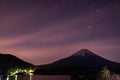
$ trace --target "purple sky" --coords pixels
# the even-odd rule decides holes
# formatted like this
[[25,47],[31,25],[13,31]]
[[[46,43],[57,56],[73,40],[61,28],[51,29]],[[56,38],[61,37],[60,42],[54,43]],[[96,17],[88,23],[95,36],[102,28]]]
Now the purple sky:
[[101,56],[111,60],[114,61],[120,62],[120,0],[0,0],[0,52],[6,54],[12,54],[18,57],[34,64],[43,64],[52,62],[61,58],[69,56],[75,52],[81,49],[88,49]]

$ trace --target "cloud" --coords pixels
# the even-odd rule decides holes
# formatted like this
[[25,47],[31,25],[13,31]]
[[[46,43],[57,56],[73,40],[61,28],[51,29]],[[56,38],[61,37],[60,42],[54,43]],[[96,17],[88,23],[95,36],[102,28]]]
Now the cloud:
[[[71,55],[75,52],[79,50],[84,48],[87,49],[88,49],[98,54],[99,55],[114,61],[119,61],[119,59],[120,58],[116,57],[120,55],[118,54],[120,46],[119,45],[120,43],[115,44],[113,43],[117,41],[111,40],[104,40],[100,41],[102,40],[83,42],[74,43],[68,44],[58,45],[54,45],[54,42],[53,45],[49,46],[42,47],[40,46],[36,46],[33,42],[33,45],[29,46],[24,46],[24,44],[20,45],[22,46],[16,45],[18,44],[33,38],[33,35],[31,38],[31,36],[29,37],[24,39],[22,36],[21,39],[21,41],[19,41],[18,42],[19,38],[16,43],[10,44],[6,43],[9,45],[3,46],[5,47],[1,46],[0,45],[1,50],[0,51],[4,53],[11,53],[29,62],[31,62],[35,64],[41,63],[39,64],[49,63],[64,57],[70,56]],[[14,44],[17,44],[13,46],[10,46]],[[36,44],[38,43],[39,45],[39,42],[36,42]],[[112,43],[114,44],[111,44]],[[113,55],[114,53],[114,56]],[[115,55],[118,55],[116,56]]]

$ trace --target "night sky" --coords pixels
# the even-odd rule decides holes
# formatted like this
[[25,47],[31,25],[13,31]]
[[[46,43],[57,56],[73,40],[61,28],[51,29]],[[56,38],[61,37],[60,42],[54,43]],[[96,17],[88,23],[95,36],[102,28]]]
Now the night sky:
[[120,0],[0,0],[0,53],[9,54],[15,55],[16,56],[26,61],[30,62],[34,64],[43,64],[50,63],[54,61],[71,55],[75,52],[81,49],[88,49],[97,54],[110,60],[120,62]]

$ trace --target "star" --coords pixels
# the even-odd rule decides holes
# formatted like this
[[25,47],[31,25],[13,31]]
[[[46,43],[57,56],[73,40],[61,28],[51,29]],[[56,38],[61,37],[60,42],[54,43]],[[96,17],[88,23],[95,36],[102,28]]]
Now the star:
[[98,8],[97,7],[96,12],[100,12],[100,9]]
[[93,26],[90,25],[89,24],[88,29],[92,29]]
[[92,33],[93,31],[92,27],[93,29],[93,27],[94,26],[90,25],[86,28],[88,28],[88,33]]

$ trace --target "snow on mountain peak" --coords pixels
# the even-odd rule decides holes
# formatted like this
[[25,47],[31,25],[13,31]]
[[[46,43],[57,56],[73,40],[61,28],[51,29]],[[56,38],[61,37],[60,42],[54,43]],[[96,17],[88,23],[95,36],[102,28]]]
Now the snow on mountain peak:
[[79,56],[83,57],[93,55],[95,54],[87,49],[83,49],[79,51],[72,55],[75,56]]

